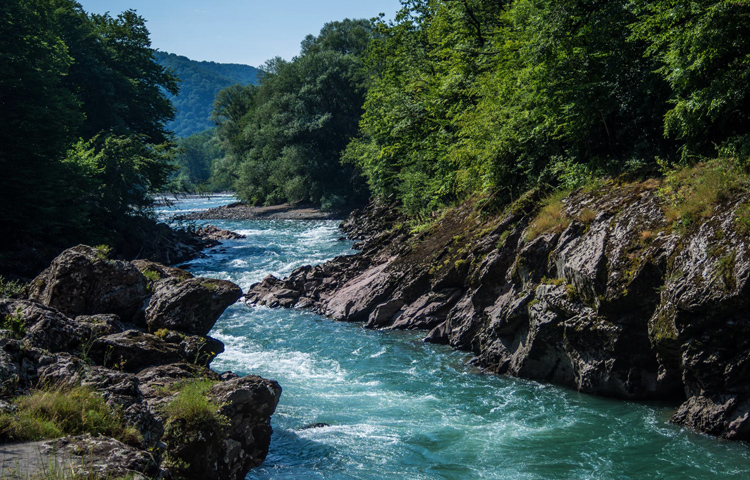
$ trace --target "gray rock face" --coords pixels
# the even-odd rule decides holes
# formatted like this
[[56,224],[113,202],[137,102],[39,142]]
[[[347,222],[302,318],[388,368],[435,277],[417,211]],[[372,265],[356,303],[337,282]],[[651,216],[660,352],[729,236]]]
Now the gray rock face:
[[146,310],[146,321],[150,331],[154,332],[163,328],[169,329],[196,335],[206,335],[226,308],[238,300],[242,295],[241,289],[236,285],[228,281],[199,278],[192,278],[181,281],[175,278],[168,278],[157,282],[154,286],[154,293]]
[[[224,348],[223,343],[206,335],[225,308],[241,296],[240,288],[230,282],[192,277],[188,272],[147,261],[121,262],[102,259],[95,248],[80,246],[60,254],[53,265],[35,280],[30,300],[0,299],[0,319],[8,329],[0,331],[0,410],[13,409],[12,398],[44,385],[66,388],[82,385],[91,388],[117,410],[124,422],[138,434],[125,437],[128,444],[106,437],[67,437],[44,445],[55,447],[63,464],[112,478],[136,472],[136,478],[180,478],[243,479],[250,468],[261,464],[267,454],[271,435],[270,418],[282,393],[278,383],[256,377],[241,378],[229,372],[220,375],[207,367]],[[219,414],[228,421],[218,427],[199,424],[186,431],[180,419],[170,417],[165,409],[187,383],[205,380],[215,383],[210,393]],[[147,333],[136,323],[147,317],[156,334]],[[167,460],[175,458],[184,462],[177,468]],[[31,465],[28,474],[38,474]]]
[[171,435],[169,427],[165,440],[172,454],[190,465],[181,473],[188,478],[204,478],[208,480],[233,479],[243,479],[248,470],[261,464],[268,453],[272,431],[269,420],[279,401],[281,389],[276,382],[250,376],[226,381],[215,385],[208,394],[215,404],[220,405],[217,412],[226,420],[226,424],[222,425],[211,431],[202,430],[197,434],[184,427],[180,429],[180,435]]
[[148,294],[146,280],[136,267],[127,262],[107,259],[103,253],[92,247],[80,245],[65,251],[54,260],[48,269],[43,272],[31,283],[29,299],[54,308],[66,315],[114,314],[126,321],[131,321],[139,311]]
[[426,232],[410,237],[396,224],[404,222],[390,208],[375,204],[342,224],[350,237],[360,241],[361,252],[317,266],[298,269],[286,280],[272,278],[252,287],[245,298],[248,303],[313,309],[338,320],[363,321],[368,328],[429,330],[426,341],[448,344],[475,353],[475,364],[489,371],[557,383],[589,393],[628,399],[665,399],[685,401],[671,420],[700,431],[729,438],[750,440],[750,240],[735,227],[735,212],[745,197],[723,203],[705,223],[674,232],[653,181],[639,184],[611,185],[599,192],[577,192],[564,200],[563,208],[567,226],[526,239],[527,228],[536,215],[533,195],[501,216],[480,216],[469,203],[449,212]]
[[47,448],[52,449],[68,459],[69,469],[84,477],[93,475],[107,477],[120,478],[137,472],[149,478],[155,478],[161,473],[158,465],[153,456],[147,452],[107,437],[94,437],[86,435],[72,437],[68,437],[47,443]]

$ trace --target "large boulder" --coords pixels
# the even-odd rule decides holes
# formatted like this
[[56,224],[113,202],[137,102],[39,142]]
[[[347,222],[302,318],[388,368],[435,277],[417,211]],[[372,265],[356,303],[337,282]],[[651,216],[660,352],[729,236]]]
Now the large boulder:
[[180,418],[171,419],[167,426],[164,439],[171,457],[182,460],[179,477],[213,480],[225,479],[242,480],[250,469],[261,464],[267,455],[272,432],[269,416],[274,412],[280,398],[281,388],[276,382],[253,376],[248,376],[218,383],[209,390],[208,396],[217,407],[217,412],[225,422],[218,424],[207,422],[197,425]]
[[129,330],[121,333],[105,336],[98,339],[92,345],[89,355],[97,364],[130,372],[136,372],[146,367],[179,362],[183,360],[182,350],[176,344],[168,343],[153,335],[136,330]]
[[133,321],[142,308],[144,302],[149,296],[147,279],[131,263],[109,259],[105,249],[79,245],[65,251],[56,258],[47,269],[34,279],[30,285],[29,298],[56,309],[68,316],[102,314],[116,314],[124,321]]
[[150,331],[155,332],[161,329],[175,330],[194,335],[206,335],[226,308],[238,300],[242,295],[241,289],[232,282],[220,280],[200,278],[190,278],[182,281],[177,278],[168,278],[154,283],[154,293],[146,310],[146,321]]

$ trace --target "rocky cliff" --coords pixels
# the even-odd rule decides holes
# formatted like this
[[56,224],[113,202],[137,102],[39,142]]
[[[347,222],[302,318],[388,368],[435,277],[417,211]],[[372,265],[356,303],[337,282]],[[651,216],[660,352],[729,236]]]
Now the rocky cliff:
[[671,420],[703,432],[732,439],[750,440],[750,254],[747,234],[737,227],[737,207],[748,199],[743,196],[722,201],[705,220],[680,228],[664,213],[670,211],[659,193],[660,182],[654,180],[575,192],[546,209],[534,191],[501,211],[491,211],[491,201],[475,201],[452,209],[422,232],[411,232],[393,207],[376,203],[346,220],[342,227],[362,251],[315,267],[302,267],[283,280],[271,277],[252,287],[245,299],[249,304],[313,309],[336,320],[365,322],[366,327],[382,329],[424,329],[427,341],[442,343],[474,353],[476,365],[488,371],[561,384],[589,393],[625,399],[667,399],[682,403]]
[[[48,442],[39,448],[41,453],[51,449],[88,475],[93,470],[110,478],[136,473],[152,478],[242,479],[252,467],[259,465],[267,456],[271,433],[270,419],[282,390],[276,382],[252,376],[241,378],[230,372],[219,374],[209,369],[211,361],[224,349],[222,343],[206,335],[224,310],[242,296],[240,288],[230,282],[196,277],[185,271],[144,260],[129,262],[108,259],[104,250],[80,245],[64,252],[29,285],[27,299],[0,299],[0,319],[7,330],[0,330],[0,411],[11,413],[21,408],[18,400],[32,392],[67,392],[82,386],[101,396],[129,434],[117,440],[106,435],[75,435]],[[19,440],[1,427],[0,440]],[[187,388],[198,392],[198,398],[185,397]],[[82,413],[80,422],[89,421]]]

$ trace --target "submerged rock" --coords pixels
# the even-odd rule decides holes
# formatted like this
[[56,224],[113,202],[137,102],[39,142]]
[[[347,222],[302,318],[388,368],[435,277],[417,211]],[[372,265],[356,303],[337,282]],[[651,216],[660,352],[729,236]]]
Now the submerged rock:
[[245,236],[232,231],[221,229],[213,225],[208,225],[196,229],[196,234],[200,237],[205,239],[218,240],[234,240],[247,238]]

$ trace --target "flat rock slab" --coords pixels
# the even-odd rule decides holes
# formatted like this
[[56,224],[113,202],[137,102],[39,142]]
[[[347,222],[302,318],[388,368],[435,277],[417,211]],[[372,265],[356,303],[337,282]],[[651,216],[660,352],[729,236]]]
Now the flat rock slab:
[[58,472],[67,471],[82,460],[64,455],[54,451],[48,442],[42,441],[38,442],[29,442],[6,444],[0,444],[0,479],[21,479],[34,478],[48,472]]

